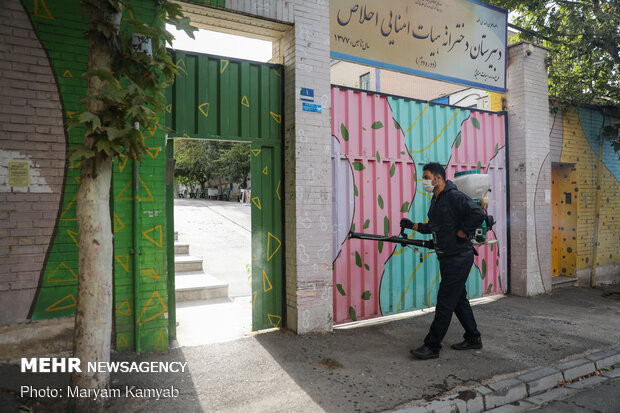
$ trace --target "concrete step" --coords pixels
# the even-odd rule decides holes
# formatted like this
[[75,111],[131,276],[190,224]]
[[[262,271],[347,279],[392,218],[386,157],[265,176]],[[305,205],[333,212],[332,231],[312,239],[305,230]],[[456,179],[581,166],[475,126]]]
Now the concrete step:
[[181,272],[194,271],[202,271],[202,259],[200,258],[194,257],[190,255],[175,255],[175,273]]
[[174,251],[175,255],[188,255],[189,253],[189,244],[184,243],[176,241],[175,240],[174,247]]
[[577,278],[575,277],[557,276],[553,276],[552,279],[552,289],[556,289],[561,288],[574,286],[576,284]]
[[180,272],[175,275],[175,284],[176,302],[182,302],[204,300],[219,298],[224,298],[228,297],[228,283],[224,282],[209,274],[200,271],[198,272]]

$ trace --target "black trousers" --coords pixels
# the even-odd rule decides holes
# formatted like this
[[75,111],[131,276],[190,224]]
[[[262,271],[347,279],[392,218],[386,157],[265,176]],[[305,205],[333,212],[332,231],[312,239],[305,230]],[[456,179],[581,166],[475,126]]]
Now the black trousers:
[[481,339],[472,310],[466,295],[466,282],[472,266],[474,258],[473,253],[452,257],[441,257],[439,260],[441,276],[441,281],[438,292],[435,315],[428,334],[423,342],[430,348],[438,351],[441,347],[441,343],[446,334],[454,312],[465,330],[464,339],[470,342],[479,342]]

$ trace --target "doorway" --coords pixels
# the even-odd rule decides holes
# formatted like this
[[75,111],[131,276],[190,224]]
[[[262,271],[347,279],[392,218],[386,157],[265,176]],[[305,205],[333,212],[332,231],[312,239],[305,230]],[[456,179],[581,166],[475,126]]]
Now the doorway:
[[228,340],[244,336],[252,331],[251,285],[251,209],[249,196],[251,189],[250,169],[251,155],[249,143],[177,138],[174,142],[175,173],[174,182],[174,221],[175,235],[174,246],[177,341],[180,346],[198,345]]
[[552,170],[552,277],[576,277],[577,219],[577,181],[575,164],[552,163]]

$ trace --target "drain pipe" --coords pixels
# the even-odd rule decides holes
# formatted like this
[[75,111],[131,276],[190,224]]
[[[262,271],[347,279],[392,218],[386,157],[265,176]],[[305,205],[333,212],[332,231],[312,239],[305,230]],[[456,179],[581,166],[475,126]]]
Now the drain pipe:
[[[133,216],[132,235],[132,246],[134,293],[134,338],[135,352],[141,353],[141,327],[138,322],[139,319],[138,310],[140,298],[140,287],[139,260],[141,253],[139,245],[139,206],[138,202],[139,180],[139,165],[137,160],[133,160],[133,174],[132,197],[132,212]],[[134,128],[139,130],[139,123],[135,122]]]

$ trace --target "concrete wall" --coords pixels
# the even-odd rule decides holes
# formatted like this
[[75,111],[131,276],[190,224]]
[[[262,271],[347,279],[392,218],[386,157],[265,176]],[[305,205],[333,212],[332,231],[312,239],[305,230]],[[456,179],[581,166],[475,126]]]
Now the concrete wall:
[[535,295],[551,290],[551,220],[551,169],[549,137],[548,77],[545,63],[546,49],[526,43],[519,43],[510,47],[508,53],[507,104],[509,120],[510,209],[511,269],[512,293],[525,296]]

